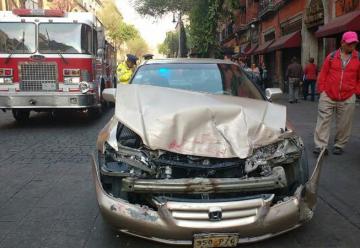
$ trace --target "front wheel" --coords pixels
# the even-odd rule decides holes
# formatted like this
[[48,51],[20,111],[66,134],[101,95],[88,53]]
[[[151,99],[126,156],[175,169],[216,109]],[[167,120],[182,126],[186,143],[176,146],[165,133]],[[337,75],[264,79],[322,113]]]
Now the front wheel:
[[29,120],[30,114],[30,110],[17,109],[13,109],[12,112],[14,118],[17,122],[22,123],[27,122]]

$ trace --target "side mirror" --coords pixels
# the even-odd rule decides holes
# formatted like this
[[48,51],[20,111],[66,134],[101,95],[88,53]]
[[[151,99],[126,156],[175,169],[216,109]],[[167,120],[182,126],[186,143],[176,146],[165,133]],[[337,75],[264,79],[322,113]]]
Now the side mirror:
[[279,88],[267,88],[265,91],[266,98],[271,101],[274,100],[279,99],[283,93],[281,89]]
[[108,89],[104,89],[102,93],[103,98],[105,101],[115,103],[116,101],[116,89],[114,88],[106,88]]

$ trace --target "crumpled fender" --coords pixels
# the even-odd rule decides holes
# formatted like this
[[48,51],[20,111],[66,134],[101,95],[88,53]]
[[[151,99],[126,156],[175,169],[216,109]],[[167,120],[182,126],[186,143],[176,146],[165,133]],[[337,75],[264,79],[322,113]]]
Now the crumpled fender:
[[320,177],[323,164],[325,156],[325,149],[326,151],[325,147],[321,152],[317,159],[317,162],[310,178],[306,184],[301,186],[296,190],[295,195],[298,198],[300,202],[300,214],[301,218],[303,221],[307,221],[311,219],[317,203],[317,193],[319,185]]

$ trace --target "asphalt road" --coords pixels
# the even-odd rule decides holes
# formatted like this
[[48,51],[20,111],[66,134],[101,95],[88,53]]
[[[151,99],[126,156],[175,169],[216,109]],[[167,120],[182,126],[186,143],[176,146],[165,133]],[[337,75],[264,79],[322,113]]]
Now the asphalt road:
[[[102,219],[97,206],[92,179],[89,155],[95,148],[95,143],[98,132],[110,118],[112,114],[111,109],[98,120],[90,121],[84,116],[66,115],[55,121],[50,119],[46,114],[32,114],[30,124],[18,125],[13,119],[10,113],[0,113],[0,248],[42,247],[102,247],[132,247],[170,247],[115,233]],[[322,172],[317,209],[313,221],[298,229],[270,240],[244,246],[246,247],[359,247],[360,241],[360,106],[357,106],[352,137],[343,156],[335,156],[330,154],[327,158]],[[299,104],[289,106],[288,111],[289,118],[303,138],[307,146],[311,164],[315,161],[311,153],[313,132],[316,118],[316,103],[303,102]]]

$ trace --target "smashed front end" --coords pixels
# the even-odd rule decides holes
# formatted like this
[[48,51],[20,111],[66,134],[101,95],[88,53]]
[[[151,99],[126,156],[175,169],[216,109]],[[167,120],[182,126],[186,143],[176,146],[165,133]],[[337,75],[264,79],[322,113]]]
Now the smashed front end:
[[[225,234],[228,243],[223,246],[233,246],[238,243],[254,242],[277,235],[295,228],[311,219],[316,203],[316,190],[320,173],[322,158],[321,154],[313,174],[309,180],[306,154],[301,139],[290,131],[284,131],[283,135],[276,142],[254,149],[249,157],[243,158],[224,158],[187,155],[159,149],[151,149],[144,144],[141,137],[114,117],[103,130],[99,137],[97,151],[93,157],[93,171],[99,205],[104,218],[120,231],[147,239],[170,244],[192,244],[196,242],[208,242],[208,236],[204,239],[204,235],[218,235]],[[214,238],[215,242],[223,242]]]

